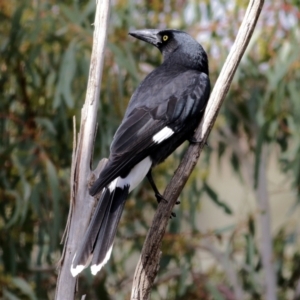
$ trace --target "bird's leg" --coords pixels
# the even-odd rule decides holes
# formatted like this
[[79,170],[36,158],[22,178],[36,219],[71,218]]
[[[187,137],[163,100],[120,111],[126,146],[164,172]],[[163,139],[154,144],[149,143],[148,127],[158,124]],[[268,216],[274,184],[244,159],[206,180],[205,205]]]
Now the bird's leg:
[[152,176],[152,171],[151,168],[147,174],[147,177],[150,184],[152,188],[155,193],[155,197],[156,197],[158,203],[160,203],[161,200],[168,201],[159,193],[158,188],[157,188]]
[[[158,203],[160,203],[161,200],[167,201],[159,192],[153,179],[152,175],[152,171],[151,168],[147,174],[147,177],[150,184],[155,193],[155,197],[156,197]],[[176,216],[175,212],[171,212],[170,219],[175,218]],[[176,204],[180,204],[180,201],[176,201]]]

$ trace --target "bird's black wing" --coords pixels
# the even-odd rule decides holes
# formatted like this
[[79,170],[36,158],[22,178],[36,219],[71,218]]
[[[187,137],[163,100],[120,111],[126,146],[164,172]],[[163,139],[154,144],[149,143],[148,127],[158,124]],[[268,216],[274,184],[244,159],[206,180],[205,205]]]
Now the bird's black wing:
[[[148,88],[143,88],[143,84],[147,86],[147,79],[142,83],[131,102],[123,120],[114,137],[111,147],[111,152],[107,166],[102,172],[90,191],[91,195],[95,195],[105,186],[117,177],[128,171],[136,164],[149,155],[157,147],[160,142],[153,137],[167,127],[175,134],[181,131],[190,119],[196,117],[205,108],[209,95],[209,79],[207,75],[193,70],[188,70],[172,77],[168,76],[169,80],[164,80],[164,78],[156,78],[156,81],[148,82]],[[162,135],[161,141],[165,140]]]

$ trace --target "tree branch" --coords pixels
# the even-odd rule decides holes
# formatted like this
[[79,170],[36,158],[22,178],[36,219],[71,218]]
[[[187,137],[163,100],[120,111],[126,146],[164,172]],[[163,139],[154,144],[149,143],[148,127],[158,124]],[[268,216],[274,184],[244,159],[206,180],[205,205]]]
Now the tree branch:
[[107,30],[110,4],[110,0],[102,0],[97,2],[95,20],[95,27],[88,84],[85,102],[81,114],[81,122],[77,145],[75,141],[76,150],[73,151],[71,171],[71,185],[70,208],[65,235],[65,243],[64,248],[60,262],[55,299],[62,300],[73,300],[76,292],[76,279],[71,276],[70,269],[71,263],[78,244],[81,242],[83,235],[87,228],[94,205],[94,198],[89,195],[88,188],[88,182],[92,174],[90,168],[93,150],[95,132],[97,121],[97,110],[98,112],[100,90]]
[[264,274],[264,299],[269,300],[277,300],[276,291],[276,273],[274,268],[273,259],[273,254],[272,250],[273,246],[271,230],[270,226],[271,222],[270,210],[267,187],[268,187],[267,180],[266,170],[267,158],[267,149],[265,145],[261,152],[260,162],[258,176],[258,182],[256,190],[256,197],[258,209],[257,219],[260,232],[259,244],[260,256],[261,256]]
[[205,250],[213,256],[222,266],[228,280],[232,286],[234,294],[236,300],[243,299],[244,299],[244,292],[238,279],[237,273],[236,272],[230,261],[230,259],[227,254],[217,250],[214,246],[207,241],[205,241],[205,240],[201,242],[200,247]]
[[158,271],[161,252],[160,249],[162,241],[171,212],[185,184],[194,168],[217,116],[221,106],[227,93],[235,72],[249,42],[251,37],[264,2],[263,0],[250,0],[246,13],[238,33],[236,39],[226,60],[219,77],[215,85],[211,95],[202,121],[195,133],[195,139],[203,141],[198,145],[191,145],[188,149],[182,161],[165,191],[163,196],[169,202],[161,201],[154,217],[152,225],[148,232],[139,261],[136,268],[133,283],[131,298],[132,300],[143,299],[149,299],[150,293],[153,283]]

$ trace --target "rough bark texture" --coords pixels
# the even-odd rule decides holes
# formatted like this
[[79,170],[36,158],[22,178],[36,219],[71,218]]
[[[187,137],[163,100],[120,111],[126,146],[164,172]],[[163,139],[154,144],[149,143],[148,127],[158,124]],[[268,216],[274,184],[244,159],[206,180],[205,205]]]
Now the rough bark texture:
[[217,81],[212,92],[204,117],[195,134],[195,139],[203,141],[198,145],[191,145],[188,149],[181,163],[175,173],[171,181],[168,185],[163,196],[168,202],[161,201],[159,205],[151,227],[148,232],[139,261],[136,268],[134,277],[131,298],[132,300],[143,299],[149,299],[154,280],[158,271],[160,258],[160,249],[162,241],[171,212],[188,178],[195,166],[201,151],[209,134],[224,100],[235,72],[249,42],[251,37],[264,2],[263,0],[250,0],[245,16],[240,28],[234,44],[227,58]]
[[75,298],[76,290],[76,279],[71,276],[70,269],[71,263],[78,244],[81,242],[84,233],[88,225],[94,205],[94,198],[89,195],[88,188],[89,180],[92,174],[90,167],[93,150],[94,139],[97,121],[97,112],[99,104],[99,99],[105,47],[110,4],[109,0],[98,1],[97,5],[94,25],[95,27],[91,60],[86,99],[82,109],[80,130],[77,143],[74,141],[74,149],[72,158],[71,175],[71,184],[70,209],[65,234],[65,241],[64,250],[59,265],[59,272],[55,299],[62,300],[71,300]]

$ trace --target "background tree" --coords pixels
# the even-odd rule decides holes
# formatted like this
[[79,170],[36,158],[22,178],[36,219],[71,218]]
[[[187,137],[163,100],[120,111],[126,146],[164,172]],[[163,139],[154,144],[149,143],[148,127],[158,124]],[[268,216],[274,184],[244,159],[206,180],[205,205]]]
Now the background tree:
[[[176,210],[177,217],[171,221],[163,245],[161,265],[152,299],[233,299],[233,289],[241,289],[246,299],[262,299],[264,287],[261,279],[264,272],[260,254],[260,230],[256,220],[259,213],[253,200],[257,199],[260,165],[265,166],[265,189],[272,214],[273,260],[276,270],[278,299],[298,299],[300,294],[299,267],[299,182],[300,150],[299,117],[300,113],[299,92],[299,1],[266,1],[256,32],[235,77],[228,97],[209,140],[209,144],[181,196],[181,205]],[[0,1],[0,89],[1,93],[0,110],[0,159],[2,163],[0,171],[0,296],[5,299],[53,299],[57,274],[55,267],[61,252],[60,241],[68,212],[70,163],[72,150],[72,116],[76,115],[78,121],[86,88],[92,39],[95,1],[66,1],[62,4],[52,1]],[[156,50],[127,36],[128,31],[133,28],[174,27],[186,30],[201,42],[209,54],[212,83],[214,83],[235,37],[246,5],[238,1],[128,1],[114,1],[112,9],[99,112],[99,123],[94,162],[108,155],[109,145],[131,95],[141,78],[160,63],[160,55]],[[156,207],[156,202],[146,182],[127,200],[126,209],[121,221],[112,259],[105,271],[95,278],[88,271],[80,278],[79,289],[91,299],[105,298],[123,299],[130,294],[132,276],[147,231]],[[165,187],[182,156],[184,146],[154,171],[161,190]]]

